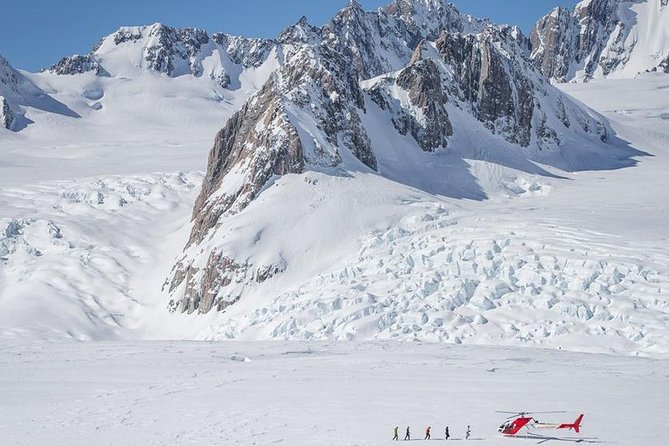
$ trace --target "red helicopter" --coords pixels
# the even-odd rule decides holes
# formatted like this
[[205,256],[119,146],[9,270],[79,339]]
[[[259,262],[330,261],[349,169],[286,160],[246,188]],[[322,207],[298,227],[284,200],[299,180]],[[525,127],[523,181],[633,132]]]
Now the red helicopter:
[[498,428],[498,432],[508,437],[551,439],[557,439],[559,438],[545,437],[528,432],[524,435],[519,434],[524,427],[530,430],[539,429],[561,429],[572,430],[576,433],[580,433],[581,423],[585,415],[581,413],[573,423],[543,423],[538,421],[533,415],[540,414],[548,414],[565,413],[564,411],[556,412],[509,412],[497,411],[500,413],[513,414]]

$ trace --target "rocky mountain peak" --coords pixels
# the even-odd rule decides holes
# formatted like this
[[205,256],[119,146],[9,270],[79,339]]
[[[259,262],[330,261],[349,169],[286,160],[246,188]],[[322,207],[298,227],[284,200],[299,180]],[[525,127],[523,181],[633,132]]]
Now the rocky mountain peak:
[[[260,67],[269,57],[278,42],[268,39],[247,38],[219,33],[210,36],[206,31],[195,28],[173,28],[160,23],[146,26],[121,27],[114,33],[104,38],[87,55],[76,55],[64,58],[56,64],[44,71],[58,75],[73,75],[92,72],[99,76],[133,75],[138,70],[158,72],[173,77],[186,75],[213,80],[221,88],[239,88],[239,75],[243,69]],[[229,69],[236,64],[240,69]]]
[[664,34],[669,18],[669,13],[663,4],[666,0],[647,0],[632,2],[625,2],[618,0],[585,0],[576,5],[572,12],[562,8],[556,8],[537,22],[530,35],[532,50],[531,59],[543,74],[560,82],[573,81],[586,81],[593,78],[616,76],[621,77],[632,77],[642,72],[657,68],[663,59],[669,56],[669,44]]
[[197,76],[201,75],[201,67],[195,59],[202,47],[210,42],[210,38],[205,31],[194,28],[172,28],[159,23],[148,26],[127,28],[122,28],[112,36],[114,45],[132,44],[136,42],[141,42],[142,56],[142,66],[151,70],[164,73],[168,75],[180,75],[190,71],[190,73]]
[[283,44],[313,44],[319,40],[321,32],[320,28],[312,25],[308,21],[307,17],[303,16],[296,24],[290,26],[279,34],[278,41]]
[[95,75],[109,77],[109,74],[90,53],[85,55],[75,55],[63,58],[56,64],[41,71],[48,72],[60,75],[69,75],[82,74],[88,72],[93,72]]
[[408,44],[413,47],[422,39],[436,40],[442,31],[461,32],[480,32],[488,22],[462,15],[454,5],[442,0],[395,0],[383,9],[384,13],[394,17],[404,23],[413,39]]

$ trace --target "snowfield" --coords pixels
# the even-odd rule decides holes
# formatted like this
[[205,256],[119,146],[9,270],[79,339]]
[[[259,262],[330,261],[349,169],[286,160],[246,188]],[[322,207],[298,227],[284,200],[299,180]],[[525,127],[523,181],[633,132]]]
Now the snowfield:
[[147,342],[139,343],[96,343],[63,343],[3,344],[0,348],[0,425],[3,445],[170,445],[262,445],[281,444],[295,446],[341,445],[374,446],[392,444],[392,428],[410,426],[415,440],[423,438],[425,428],[431,425],[433,441],[441,440],[447,424],[456,443],[463,438],[467,425],[471,425],[474,445],[537,445],[538,440],[500,438],[495,430],[506,416],[495,411],[535,410],[542,411],[566,410],[564,414],[536,415],[543,422],[572,422],[580,412],[585,414],[581,434],[559,431],[559,437],[580,438],[585,443],[664,446],[668,432],[664,408],[669,404],[667,361],[528,349],[409,343],[238,343]]
[[41,183],[20,189],[4,188],[0,200],[0,206],[5,214],[0,220],[0,279],[3,311],[0,317],[0,337],[24,337],[48,340],[58,339],[97,340],[129,337],[128,328],[136,325],[133,316],[140,306],[146,307],[151,300],[136,301],[135,283],[143,280],[160,262],[162,237],[186,224],[190,206],[201,181],[201,175],[179,173],[135,176],[116,176]]

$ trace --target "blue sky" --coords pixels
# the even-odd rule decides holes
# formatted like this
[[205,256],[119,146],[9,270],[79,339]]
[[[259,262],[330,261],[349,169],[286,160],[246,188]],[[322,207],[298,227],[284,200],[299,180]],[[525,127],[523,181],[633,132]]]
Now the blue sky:
[[[14,67],[35,71],[57,62],[62,56],[87,53],[100,38],[113,32],[121,26],[149,24],[159,22],[178,27],[192,26],[214,32],[220,31],[232,34],[263,37],[274,37],[285,27],[297,21],[302,15],[306,15],[311,23],[319,25],[324,23],[346,4],[347,0],[118,0],[109,2],[90,0],[26,0],[6,2],[2,7],[3,22],[0,26],[0,54],[7,58]],[[482,17],[490,17],[494,22],[518,24],[527,33],[536,20],[556,6],[574,7],[578,0],[455,0],[454,2],[462,12]],[[390,0],[358,0],[368,10],[390,3]]]

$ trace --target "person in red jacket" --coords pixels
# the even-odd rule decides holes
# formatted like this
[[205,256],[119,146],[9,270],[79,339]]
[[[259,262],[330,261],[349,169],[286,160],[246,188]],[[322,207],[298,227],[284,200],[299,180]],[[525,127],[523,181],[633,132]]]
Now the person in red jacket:
[[425,437],[424,440],[428,440],[431,439],[431,427],[428,426],[426,429]]

